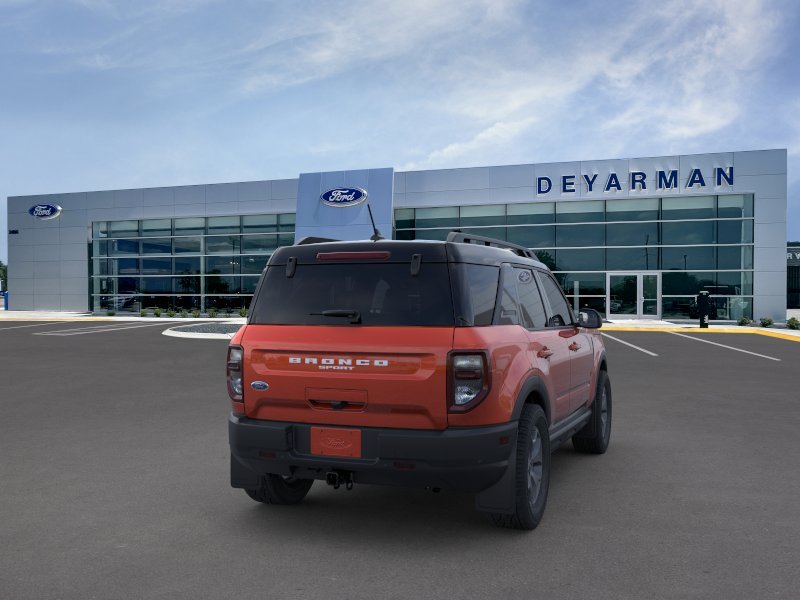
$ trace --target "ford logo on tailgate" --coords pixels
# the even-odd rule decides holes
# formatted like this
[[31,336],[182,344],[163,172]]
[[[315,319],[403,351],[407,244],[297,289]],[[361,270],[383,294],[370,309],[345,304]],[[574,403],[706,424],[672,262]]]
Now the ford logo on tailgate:
[[358,205],[366,200],[368,195],[366,190],[359,188],[336,188],[324,192],[320,197],[321,201],[325,204],[330,206],[343,207]]
[[33,216],[44,220],[53,219],[57,217],[61,214],[62,210],[61,206],[46,204],[39,204],[30,208],[29,213]]

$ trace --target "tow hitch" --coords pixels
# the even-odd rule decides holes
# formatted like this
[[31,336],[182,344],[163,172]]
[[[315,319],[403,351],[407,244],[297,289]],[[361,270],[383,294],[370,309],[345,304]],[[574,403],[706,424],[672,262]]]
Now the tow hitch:
[[347,471],[330,471],[326,473],[326,483],[335,489],[339,489],[340,485],[344,485],[347,490],[352,490],[353,486],[352,473]]

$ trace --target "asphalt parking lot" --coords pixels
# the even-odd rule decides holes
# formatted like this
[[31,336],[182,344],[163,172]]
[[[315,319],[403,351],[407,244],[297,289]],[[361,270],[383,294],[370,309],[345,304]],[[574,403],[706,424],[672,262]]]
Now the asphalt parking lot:
[[191,340],[160,335],[167,324],[44,323],[0,322],[2,376],[0,403],[0,598],[505,598],[634,598],[796,598],[800,587],[800,384],[800,343],[754,335],[689,334],[607,331],[606,343],[614,397],[614,423],[610,450],[600,458],[576,454],[568,445],[555,453],[548,508],[541,526],[530,534],[494,528],[473,510],[472,497],[404,489],[363,486],[335,491],[318,482],[304,503],[294,507],[260,506],[228,485],[227,413],[229,406],[224,380],[225,340]]

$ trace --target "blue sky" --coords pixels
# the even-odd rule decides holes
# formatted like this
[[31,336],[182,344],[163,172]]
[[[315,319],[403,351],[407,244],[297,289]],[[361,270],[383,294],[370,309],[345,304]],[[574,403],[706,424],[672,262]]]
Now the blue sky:
[[483,0],[322,1],[106,0],[0,0],[0,241],[0,260],[7,261],[5,197],[13,195],[296,177],[300,172],[391,166],[398,170],[662,155],[771,148],[789,149],[789,238],[800,240],[800,3],[790,0],[549,1]]

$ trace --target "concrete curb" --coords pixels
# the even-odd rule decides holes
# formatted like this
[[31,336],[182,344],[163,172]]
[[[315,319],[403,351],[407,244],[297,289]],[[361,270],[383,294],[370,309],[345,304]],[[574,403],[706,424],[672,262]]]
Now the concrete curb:
[[230,333],[208,333],[176,331],[172,328],[162,331],[162,335],[179,338],[200,339],[222,339],[229,340],[234,336],[236,332]]

